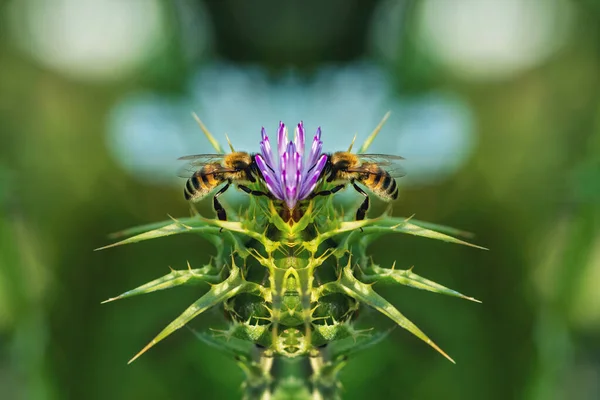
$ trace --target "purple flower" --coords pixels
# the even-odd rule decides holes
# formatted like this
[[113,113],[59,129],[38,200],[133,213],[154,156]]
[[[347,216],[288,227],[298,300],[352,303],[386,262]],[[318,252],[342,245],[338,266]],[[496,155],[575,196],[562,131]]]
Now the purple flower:
[[263,176],[268,189],[276,198],[284,201],[289,209],[293,209],[298,201],[305,199],[312,193],[327,161],[327,155],[321,153],[322,146],[320,126],[313,139],[309,154],[305,157],[305,133],[302,121],[297,125],[293,141],[288,141],[287,128],[280,121],[277,136],[277,144],[278,154],[274,155],[269,139],[263,126],[262,128],[261,153],[256,155],[256,163]]

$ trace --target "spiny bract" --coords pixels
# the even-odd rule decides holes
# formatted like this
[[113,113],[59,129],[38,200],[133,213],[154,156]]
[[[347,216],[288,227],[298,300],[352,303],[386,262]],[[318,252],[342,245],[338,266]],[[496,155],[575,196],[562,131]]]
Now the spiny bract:
[[[477,301],[415,274],[411,269],[383,268],[373,263],[366,250],[373,240],[386,233],[403,233],[455,243],[474,246],[453,236],[463,235],[461,231],[408,218],[398,218],[385,214],[377,218],[355,221],[353,212],[345,213],[332,196],[318,197],[301,201],[307,196],[286,196],[286,183],[273,176],[269,186],[278,185],[277,199],[249,196],[249,206],[237,214],[228,209],[228,221],[204,218],[197,215],[129,229],[117,235],[130,237],[108,247],[183,233],[199,235],[215,246],[216,254],[207,265],[197,269],[189,265],[105,302],[183,285],[193,285],[203,282],[210,283],[210,289],[167,326],[144,348],[132,358],[131,363],[147,350],[203,312],[215,306],[222,306],[228,318],[228,329],[206,333],[194,332],[201,340],[233,354],[246,375],[245,399],[337,399],[340,395],[338,373],[345,363],[348,355],[382,339],[387,333],[356,329],[354,323],[359,307],[368,306],[377,310],[431,346],[449,360],[454,361],[397,309],[374,290],[371,284],[377,282],[402,285]],[[294,219],[281,212],[281,203],[278,198],[289,204],[297,202],[301,217]],[[385,117],[358,152],[364,152],[382,127]],[[202,129],[219,152],[223,150],[200,122]],[[269,190],[263,180],[252,185],[254,190]],[[319,181],[316,188],[327,189],[327,182]],[[324,166],[316,153],[313,163]]]

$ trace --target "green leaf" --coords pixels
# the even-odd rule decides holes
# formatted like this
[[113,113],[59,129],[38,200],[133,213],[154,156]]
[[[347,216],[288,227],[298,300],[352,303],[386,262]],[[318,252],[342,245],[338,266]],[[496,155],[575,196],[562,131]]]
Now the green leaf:
[[412,268],[407,270],[403,270],[387,269],[374,265],[369,268],[374,274],[363,274],[360,280],[369,283],[373,282],[392,283],[396,283],[415,288],[432,292],[458,297],[475,302],[482,303],[473,297],[469,297],[462,294],[437,283],[422,277],[412,272]]
[[360,282],[353,275],[349,265],[344,268],[339,280],[327,283],[318,288],[324,293],[333,292],[343,293],[377,310],[392,320],[397,324],[425,342],[453,363],[455,363],[453,359],[448,355],[438,346],[421,330],[401,313],[390,303],[372,289],[370,285]]
[[173,270],[168,274],[122,294],[118,296],[103,301],[102,304],[137,295],[145,294],[178,286],[187,285],[195,285],[204,282],[214,284],[218,283],[222,280],[220,274],[216,273],[215,269],[211,266],[207,266],[197,269],[191,269],[188,263],[188,270]]
[[178,317],[166,327],[146,346],[127,363],[131,363],[152,347],[175,331],[182,327],[198,315],[212,307],[219,304],[240,293],[248,291],[256,290],[255,286],[260,286],[254,283],[244,281],[238,267],[232,268],[230,276],[224,281],[211,287],[211,289],[203,296],[189,307]]

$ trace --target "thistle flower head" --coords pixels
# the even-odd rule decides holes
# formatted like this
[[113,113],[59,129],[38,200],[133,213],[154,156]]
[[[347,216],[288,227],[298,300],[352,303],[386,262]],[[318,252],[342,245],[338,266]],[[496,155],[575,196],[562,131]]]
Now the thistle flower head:
[[260,143],[261,153],[256,155],[256,163],[263,176],[268,189],[277,199],[285,201],[288,208],[293,209],[298,201],[306,199],[314,189],[327,161],[327,155],[322,153],[321,128],[318,128],[312,142],[311,148],[307,156],[305,152],[305,132],[302,121],[296,126],[293,140],[288,140],[287,127],[280,121],[277,136],[277,155],[273,152],[269,138],[263,126],[262,131],[262,139]]

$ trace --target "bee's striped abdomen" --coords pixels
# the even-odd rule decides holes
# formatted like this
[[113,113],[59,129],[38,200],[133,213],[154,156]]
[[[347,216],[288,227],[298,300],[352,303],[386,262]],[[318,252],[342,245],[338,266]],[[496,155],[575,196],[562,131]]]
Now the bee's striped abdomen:
[[377,170],[376,172],[369,174],[368,182],[367,185],[375,190],[377,190],[380,186],[383,175],[381,170]]
[[186,200],[190,200],[194,195],[198,187],[197,186],[198,182],[194,174],[194,176],[193,176],[187,180],[184,189],[184,195],[186,199]]
[[213,170],[204,166],[190,177],[186,183],[184,190],[184,195],[187,200],[198,200],[205,196],[221,183],[221,181],[217,179]]
[[390,174],[386,172],[386,180],[389,179],[389,183],[385,185],[387,194],[394,200],[398,198],[398,189],[397,185],[396,180],[389,175]]
[[368,167],[369,172],[364,175],[361,181],[366,186],[373,192],[383,199],[396,199],[398,194],[397,191],[397,185],[394,178],[385,170],[375,165]]

